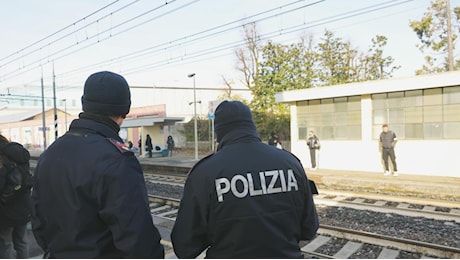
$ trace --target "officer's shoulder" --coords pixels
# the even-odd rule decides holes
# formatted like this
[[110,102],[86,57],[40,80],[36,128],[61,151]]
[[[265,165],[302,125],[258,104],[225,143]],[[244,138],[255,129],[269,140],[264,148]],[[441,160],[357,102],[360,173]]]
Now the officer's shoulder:
[[284,149],[277,149],[279,150],[285,154],[287,154],[285,155],[294,159],[298,162],[301,163],[300,159],[292,153]]
[[206,156],[201,159],[195,164],[193,165],[188,174],[190,177],[190,174],[196,170],[196,169],[200,167],[204,164],[208,162],[209,162],[209,161],[215,154],[213,153],[211,154],[210,154]]
[[127,145],[115,139],[109,137],[105,137],[106,141],[112,145],[114,147],[115,147],[117,151],[121,154],[133,154],[132,150],[131,152]]

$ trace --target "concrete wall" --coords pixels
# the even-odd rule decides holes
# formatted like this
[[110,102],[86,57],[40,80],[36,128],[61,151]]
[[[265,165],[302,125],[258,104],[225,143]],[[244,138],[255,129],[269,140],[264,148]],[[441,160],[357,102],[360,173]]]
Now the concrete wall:
[[[402,140],[397,143],[395,150],[397,166],[398,165],[398,173],[460,177],[460,171],[458,157],[460,153],[460,140],[409,141]],[[319,163],[319,168],[326,169],[369,171],[383,173],[383,163],[377,141],[366,142],[358,141],[321,141],[321,147]],[[292,141],[292,152],[300,158],[305,168],[310,168],[311,166],[309,151],[304,141]]]

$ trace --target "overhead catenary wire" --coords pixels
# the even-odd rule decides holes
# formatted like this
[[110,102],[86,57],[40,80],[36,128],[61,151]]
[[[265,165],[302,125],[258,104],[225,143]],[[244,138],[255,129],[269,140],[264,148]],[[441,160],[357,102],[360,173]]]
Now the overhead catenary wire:
[[[230,28],[225,27],[249,18],[245,18],[217,26],[206,30],[179,38],[172,42],[178,41],[178,45],[171,45],[171,41],[124,55],[116,58],[68,71],[61,72],[59,76],[70,76],[75,73],[85,70],[91,67],[95,67],[110,63],[117,62],[128,61],[134,59],[145,57],[145,55],[167,50],[168,44],[170,49],[179,45],[185,45],[214,36],[225,33],[231,30],[241,28],[241,25]],[[261,40],[288,34],[309,28],[330,23],[368,13],[403,4],[414,0],[399,1],[394,0],[383,3],[362,8],[336,15],[321,19],[308,23],[304,22],[291,27],[285,28],[261,35]],[[176,63],[178,63],[193,59],[200,59],[208,55],[216,54],[229,49],[242,46],[245,42],[242,40],[238,42],[225,43],[206,50],[200,50],[182,55],[168,60],[166,59],[152,62],[148,64],[122,69],[129,74],[133,74],[142,72]],[[276,17],[276,15],[271,15],[268,17],[264,17],[251,21],[245,24],[256,22],[265,19]],[[279,9],[281,6],[250,16],[257,17],[257,15],[266,14],[271,10]],[[286,5],[299,2],[301,1],[295,1]],[[300,8],[293,8],[297,10]],[[219,28],[220,31],[216,32]],[[71,51],[68,55],[72,53]]]
[[[178,0],[171,0],[164,4],[151,9],[136,16],[128,19],[120,23],[100,32],[98,32],[90,36],[88,36],[82,41],[77,41],[77,42],[55,51],[47,56],[46,60],[43,62],[44,59],[42,58],[37,59],[25,65],[20,68],[3,74],[3,81],[7,80],[23,73],[20,72],[26,72],[36,68],[52,61],[53,60],[58,60],[53,56],[68,50],[80,45],[88,41],[122,26],[151,13],[161,8],[166,6],[171,3]],[[119,34],[111,34],[107,38],[99,39],[91,45],[96,44],[113,37]],[[137,25],[130,28],[131,30],[143,24],[143,23]],[[78,49],[69,53],[72,54],[79,50]],[[33,67],[31,69],[27,70],[24,69],[29,67]],[[79,48],[82,49],[86,48],[90,46],[88,46]],[[68,55],[64,55],[60,57],[68,56]],[[104,16],[105,19],[108,16]],[[67,34],[66,37],[71,34]],[[122,7],[124,8],[129,5]],[[140,1],[137,0],[133,2]],[[182,6],[184,7],[188,5]],[[32,65],[36,65],[35,67]]]
[[[48,39],[68,29],[98,13],[107,8],[120,1],[116,0],[101,8],[72,23],[45,37],[35,42],[28,45],[13,53],[2,58],[0,58],[0,61],[3,61],[13,56],[18,55],[24,51]],[[0,68],[10,63],[11,61],[7,63],[5,63],[0,65]],[[32,51],[27,54],[19,57],[20,58],[24,57],[24,56],[32,54]],[[42,47],[35,50],[34,51],[34,52],[40,50],[43,46]],[[132,3],[139,1],[140,0],[137,0]],[[50,45],[50,43],[47,44]],[[116,11],[112,12],[113,13]]]
[[[276,30],[272,32],[261,35],[259,40],[264,40],[292,33],[330,23],[377,11],[403,4],[415,0],[406,0],[402,1],[392,0],[383,3],[369,6],[321,19],[316,20],[308,23],[304,23],[289,27],[282,30]],[[240,47],[245,44],[243,40],[221,45],[191,53],[171,59],[163,60],[140,66],[123,70],[127,75],[147,71],[151,69],[160,67],[193,58],[197,58],[225,50]],[[256,21],[251,21],[239,26],[219,31],[218,33],[222,33],[239,28],[242,26],[279,16],[277,14],[255,20]],[[139,56],[144,58],[146,54],[152,54],[160,51],[164,51],[164,46],[171,42],[168,42],[149,48],[151,52],[143,53]],[[116,58],[117,61],[126,61],[131,59],[130,54],[122,56]],[[201,36],[198,40],[206,39],[217,34],[217,32],[213,32],[212,34]],[[169,48],[190,43],[198,39],[193,39],[185,43],[178,43],[175,45],[169,47]],[[299,8],[294,8],[282,13],[284,14],[301,9]],[[97,64],[99,65],[107,63],[107,61]],[[203,31],[208,33],[211,29]],[[221,28],[220,26],[213,28]],[[301,6],[304,8],[307,6]]]
[[[261,41],[288,34],[311,28],[329,23],[335,22],[367,13],[374,12],[415,0],[404,0],[403,2],[391,1],[386,2],[380,5],[374,5],[343,13],[339,15],[329,17],[310,22],[311,23],[305,23],[285,28],[281,32],[279,29],[259,36],[259,40]],[[245,45],[245,41],[236,41],[231,43],[227,43],[223,45],[216,46],[210,49],[201,50],[199,51],[178,57],[176,57],[172,60],[164,60],[130,69],[124,70],[125,73],[130,74],[140,72],[170,64],[192,58],[196,58],[224,50],[236,48]]]

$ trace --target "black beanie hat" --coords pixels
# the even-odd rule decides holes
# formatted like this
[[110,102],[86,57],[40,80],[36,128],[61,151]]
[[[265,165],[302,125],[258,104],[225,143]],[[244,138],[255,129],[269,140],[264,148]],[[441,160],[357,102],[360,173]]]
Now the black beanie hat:
[[84,92],[82,98],[82,108],[84,112],[92,113],[96,114],[114,116],[119,116],[128,114],[131,106],[131,98],[129,86],[124,77],[115,73],[107,71],[102,71],[90,75],[86,81],[84,87]]
[[248,106],[239,101],[224,101],[216,108],[215,115],[215,129],[217,142],[219,142],[226,134],[235,129],[243,127],[248,127],[255,132],[256,129],[250,109]]

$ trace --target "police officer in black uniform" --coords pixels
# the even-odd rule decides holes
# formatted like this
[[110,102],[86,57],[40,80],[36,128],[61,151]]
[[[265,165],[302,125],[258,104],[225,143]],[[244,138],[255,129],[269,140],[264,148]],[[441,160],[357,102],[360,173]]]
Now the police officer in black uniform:
[[122,76],[111,72],[104,71],[93,74],[86,80],[82,100],[83,113],[79,114],[79,118],[73,121],[68,132],[52,144],[40,157],[35,171],[32,197],[33,205],[32,223],[34,235],[39,245],[53,258],[164,258],[164,250],[160,243],[160,235],[152,221],[142,169],[136,157],[123,143],[118,133],[124,118],[129,112],[131,103],[129,85]]
[[215,131],[219,145],[216,153],[200,161],[192,168],[187,179],[177,218],[171,236],[176,255],[181,258],[194,258],[207,248],[206,257],[211,258],[303,258],[298,244],[300,240],[309,240],[313,238],[319,225],[310,187],[304,170],[297,158],[290,153],[262,143],[257,133],[250,109],[240,101],[224,101],[217,108],[215,114]]

